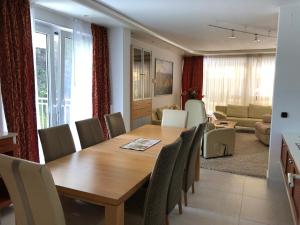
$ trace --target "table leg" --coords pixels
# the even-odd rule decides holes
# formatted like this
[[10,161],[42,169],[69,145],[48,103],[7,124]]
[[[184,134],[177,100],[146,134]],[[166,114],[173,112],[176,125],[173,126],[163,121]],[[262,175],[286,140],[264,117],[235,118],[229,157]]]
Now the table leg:
[[105,225],[124,225],[124,205],[123,203],[121,204],[116,206],[114,205],[109,205],[105,206]]
[[200,145],[197,151],[196,158],[197,156],[196,160],[195,171],[195,181],[199,181],[200,179]]

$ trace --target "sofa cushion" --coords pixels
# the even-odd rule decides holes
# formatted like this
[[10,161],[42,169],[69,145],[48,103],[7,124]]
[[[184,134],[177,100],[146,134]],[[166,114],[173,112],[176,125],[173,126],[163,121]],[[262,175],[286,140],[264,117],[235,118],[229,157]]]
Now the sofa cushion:
[[169,109],[180,110],[180,107],[176,104],[174,104],[170,106]]
[[271,106],[266,106],[250,104],[249,107],[249,117],[252,118],[256,118],[263,119],[263,118],[265,114],[271,114],[272,110]]
[[246,127],[250,127],[254,128],[255,127],[255,123],[258,122],[262,122],[262,119],[250,118],[243,118],[231,117],[227,117],[227,120],[232,121],[233,121],[237,122],[236,126]]
[[221,112],[225,114],[227,114],[227,106],[223,106],[217,105],[215,107],[215,111]]
[[175,104],[171,106],[165,106],[158,108],[157,108],[156,112],[158,120],[162,120],[163,110],[166,109],[177,109],[178,105],[175,105]]
[[232,105],[228,105],[227,110],[227,114],[229,117],[233,117],[246,118],[248,117],[248,106]]

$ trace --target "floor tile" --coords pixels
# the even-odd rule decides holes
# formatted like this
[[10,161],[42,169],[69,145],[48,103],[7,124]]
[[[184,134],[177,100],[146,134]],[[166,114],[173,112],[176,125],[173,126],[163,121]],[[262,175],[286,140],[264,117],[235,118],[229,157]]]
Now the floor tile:
[[292,219],[290,209],[288,203],[284,201],[285,202],[271,201],[269,198],[268,200],[264,199],[251,197],[243,196],[241,212],[240,218],[242,219],[254,221],[260,223],[274,225],[288,225],[292,224]]
[[239,217],[242,201],[242,195],[238,194],[234,194],[220,191],[203,188],[196,188],[195,192],[194,194],[190,193],[188,195],[188,206],[190,207],[217,213],[222,215],[226,215],[235,217]]
[[228,216],[222,215],[208,211],[204,210],[187,207],[184,208],[184,213],[180,216],[177,212],[173,213],[169,216],[171,225],[200,225],[238,225],[239,221],[239,219],[235,217]]
[[239,225],[268,225],[266,224],[258,223],[253,221],[247,220],[245,220],[241,219],[239,223]]
[[245,179],[245,177],[243,176],[230,174],[228,173],[202,173],[200,176],[200,182],[196,182],[195,185],[196,183],[197,188],[203,188],[221,191],[236,194],[242,194],[243,192],[243,187]]
[[273,201],[277,201],[281,202],[283,201],[287,201],[287,197],[286,192],[284,186],[282,182],[267,181],[266,179],[254,178],[249,177],[245,179],[243,195],[251,197],[256,197],[264,199],[269,199]]

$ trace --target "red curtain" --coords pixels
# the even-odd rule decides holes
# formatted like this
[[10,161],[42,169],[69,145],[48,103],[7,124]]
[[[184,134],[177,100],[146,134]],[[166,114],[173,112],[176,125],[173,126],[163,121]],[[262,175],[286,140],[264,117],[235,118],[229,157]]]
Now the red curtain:
[[110,113],[110,91],[109,68],[109,52],[108,41],[107,28],[92,24],[91,26],[92,30],[93,42],[93,82],[92,80],[93,116],[98,117],[100,121],[104,131],[106,138],[108,138],[108,134],[104,119],[104,115]]
[[182,108],[184,108],[185,104],[186,101],[190,98],[189,94],[193,91],[197,93],[195,97],[197,99],[202,99],[203,75],[203,56],[192,56],[190,57],[184,57],[184,61],[182,79]]
[[18,136],[17,140],[20,147],[15,156],[38,162],[39,160],[37,134],[35,99],[34,66],[33,62],[32,39],[30,13],[30,5],[28,0],[0,0],[0,76],[4,110],[9,132],[17,132]]

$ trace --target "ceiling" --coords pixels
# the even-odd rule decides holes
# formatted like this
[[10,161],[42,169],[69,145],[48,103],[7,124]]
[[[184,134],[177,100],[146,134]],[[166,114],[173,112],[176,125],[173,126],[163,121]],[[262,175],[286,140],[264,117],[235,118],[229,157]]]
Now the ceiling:
[[[298,0],[201,0],[162,0],[158,1],[148,0],[95,0],[103,5],[107,6],[117,13],[145,28],[172,42],[192,51],[225,51],[242,50],[265,49],[272,49],[276,48],[277,23],[279,10],[280,6],[297,1]],[[125,21],[120,20],[114,16],[108,15],[105,11],[86,6],[84,1],[77,0],[73,1],[69,0],[33,0],[38,4],[48,8],[108,26],[125,26],[136,32],[144,32],[146,31]],[[216,25],[233,29],[274,36],[275,38],[259,36],[260,42],[254,42],[254,35],[235,32],[236,39],[227,38],[231,35],[231,31],[210,27],[207,25]]]

